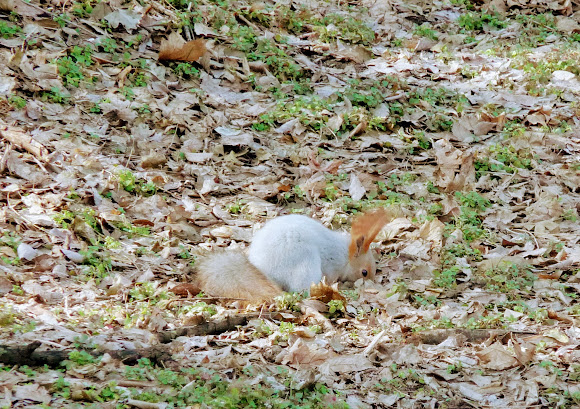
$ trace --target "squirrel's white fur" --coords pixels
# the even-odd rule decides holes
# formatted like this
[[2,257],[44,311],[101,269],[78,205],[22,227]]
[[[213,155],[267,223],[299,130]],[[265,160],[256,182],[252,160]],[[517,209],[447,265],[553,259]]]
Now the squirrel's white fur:
[[[285,291],[301,291],[309,288],[312,283],[319,283],[324,275],[329,283],[341,280],[352,279],[356,277],[349,263],[348,251],[350,236],[346,233],[329,230],[318,222],[308,217],[299,215],[289,215],[273,219],[267,223],[254,236],[248,252],[248,260],[268,278],[276,283]],[[368,259],[372,258],[370,253]]]
[[372,241],[390,217],[384,209],[379,209],[372,212],[364,214],[353,222],[350,236],[343,232],[332,231],[309,217],[298,215],[287,215],[270,220],[254,236],[246,258],[242,253],[226,252],[216,252],[202,259],[198,268],[198,279],[203,290],[211,295],[260,301],[270,299],[282,291],[302,291],[310,288],[311,283],[319,283],[324,276],[328,283],[339,281],[354,281],[360,278],[374,279],[376,271],[375,261],[369,246]]

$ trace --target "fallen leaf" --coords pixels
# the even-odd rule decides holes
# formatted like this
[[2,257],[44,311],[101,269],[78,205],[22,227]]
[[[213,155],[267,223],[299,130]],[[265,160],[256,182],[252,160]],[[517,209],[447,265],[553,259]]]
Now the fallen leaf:
[[201,39],[198,39],[186,42],[182,38],[178,33],[173,32],[168,39],[161,42],[159,54],[159,61],[172,60],[193,62],[198,60],[206,51],[205,40]]
[[507,348],[499,343],[495,343],[476,353],[476,355],[481,361],[482,366],[488,369],[497,370],[503,370],[515,367],[520,364],[516,358],[512,354],[508,352]]

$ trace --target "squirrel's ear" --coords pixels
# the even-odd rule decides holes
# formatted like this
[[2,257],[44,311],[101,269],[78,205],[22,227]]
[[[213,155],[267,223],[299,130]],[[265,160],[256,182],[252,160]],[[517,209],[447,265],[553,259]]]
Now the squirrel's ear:
[[357,257],[361,255],[363,252],[364,245],[365,241],[365,237],[364,236],[360,236],[360,237],[356,239],[355,245],[356,247],[353,257]]
[[392,219],[392,215],[383,208],[378,208],[378,209],[365,213],[355,219],[352,224],[351,231],[351,242],[349,248],[349,257],[353,258],[367,252],[372,242],[383,227],[387,223]]

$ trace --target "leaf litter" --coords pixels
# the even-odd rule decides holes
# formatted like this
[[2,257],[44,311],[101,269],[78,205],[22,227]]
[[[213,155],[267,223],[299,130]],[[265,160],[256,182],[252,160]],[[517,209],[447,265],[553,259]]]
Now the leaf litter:
[[[317,1],[261,3],[247,2],[26,2],[0,1],[0,203],[0,357],[1,405],[9,407],[290,407],[575,407],[580,403],[578,305],[580,285],[580,170],[579,93],[580,12],[575,2],[372,2],[326,3]],[[195,284],[196,258],[203,252],[226,248],[242,252],[257,227],[278,214],[306,213],[337,229],[346,229],[357,212],[386,205],[398,213],[377,237],[380,273],[375,282],[313,286],[310,299],[288,293],[271,305],[243,307],[244,302],[201,294]]]

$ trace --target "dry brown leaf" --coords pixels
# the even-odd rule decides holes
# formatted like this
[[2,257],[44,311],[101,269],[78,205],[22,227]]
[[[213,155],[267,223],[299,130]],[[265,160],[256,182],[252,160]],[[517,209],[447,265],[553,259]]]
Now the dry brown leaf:
[[335,283],[329,286],[326,282],[326,277],[323,277],[322,281],[317,284],[312,284],[310,288],[310,297],[318,300],[324,303],[327,303],[332,300],[339,300],[345,302],[346,298],[340,294],[338,287],[338,283]]
[[333,352],[321,348],[314,343],[307,342],[302,338],[297,338],[296,342],[291,346],[282,361],[283,364],[289,364],[309,367],[312,366],[318,366],[322,364],[334,355]]
[[363,132],[367,129],[368,123],[367,121],[363,119],[358,124],[351,132],[349,135],[349,138],[352,138],[360,134],[365,133]]
[[345,374],[355,372],[363,371],[373,367],[372,363],[363,353],[355,354],[346,354],[344,353],[339,356],[332,357],[324,362],[319,369],[320,373],[327,375],[331,375],[335,373]]
[[318,325],[326,331],[333,331],[333,326],[331,321],[323,315],[322,316],[321,312],[328,312],[328,305],[318,300],[310,299],[302,300],[299,304],[301,311],[303,315],[303,320],[312,324]]
[[159,54],[159,60],[162,61],[169,60],[194,62],[204,55],[206,51],[205,39],[198,39],[186,42],[182,38],[179,34],[174,32],[170,35],[168,39],[161,42]]
[[437,177],[437,185],[444,188],[449,191],[462,190],[466,188],[466,185],[474,183],[475,177],[475,170],[473,164],[473,154],[465,153],[460,150],[455,148],[445,139],[441,139],[434,143],[435,154],[437,158],[438,168],[435,174]]
[[520,342],[512,336],[513,347],[517,358],[521,365],[526,365],[531,361],[535,354],[536,350],[536,346],[530,343]]
[[497,370],[504,370],[520,365],[519,361],[508,351],[506,347],[499,343],[495,343],[490,346],[476,353],[476,355],[481,361],[482,366],[488,369]]
[[201,292],[201,289],[197,286],[193,284],[189,283],[181,283],[170,289],[172,290],[169,290],[178,296],[188,298],[195,296]]

